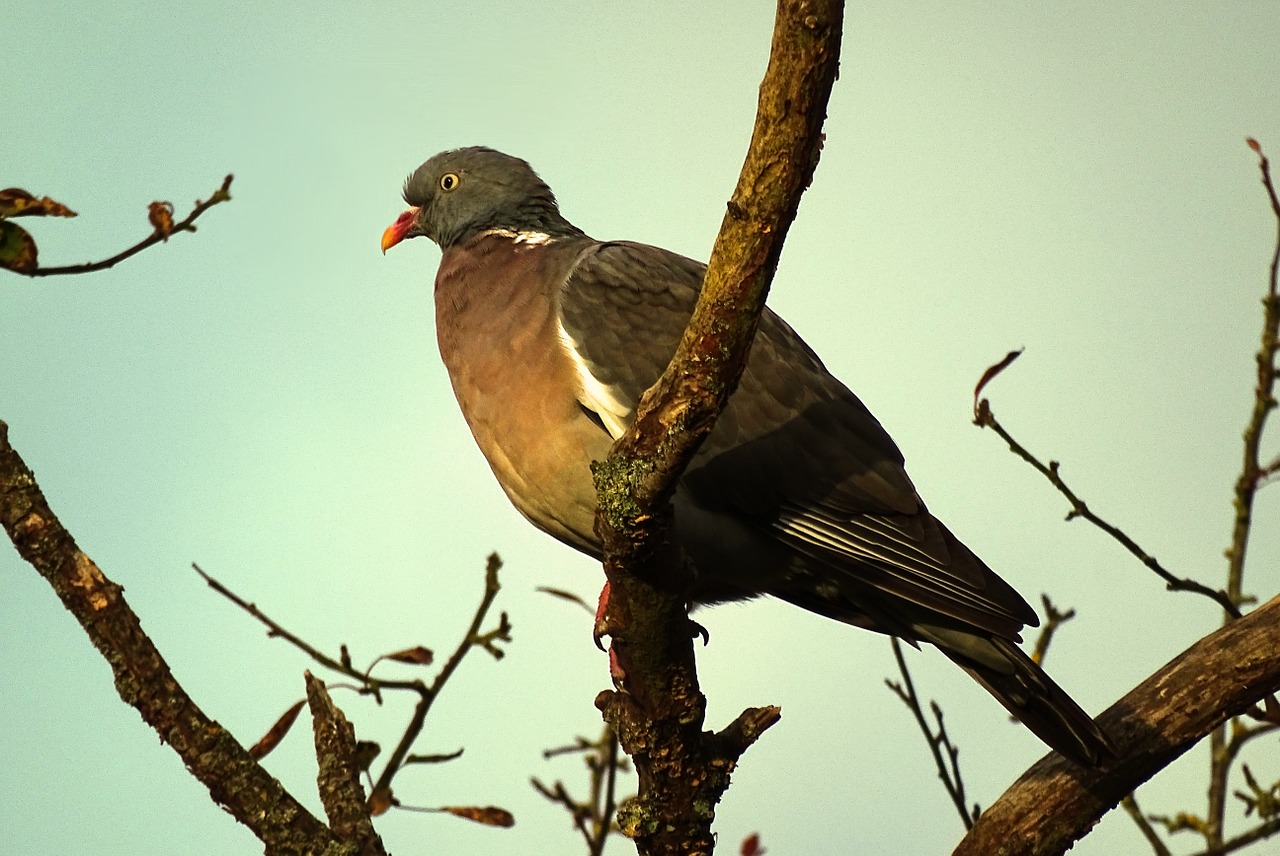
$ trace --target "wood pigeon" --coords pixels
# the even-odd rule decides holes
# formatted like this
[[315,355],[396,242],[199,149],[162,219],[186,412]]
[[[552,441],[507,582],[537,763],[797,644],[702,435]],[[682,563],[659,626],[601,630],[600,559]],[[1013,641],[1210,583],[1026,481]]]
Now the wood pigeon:
[[[1022,626],[1039,624],[1031,606],[929,513],[904,469],[904,457],[875,417],[779,316],[765,309],[741,383],[675,491],[675,536],[696,567],[695,601],[704,604],[771,595],[838,621],[938,647],[1050,746],[1079,763],[1095,765],[1115,755],[1107,739],[1086,713],[1017,646]],[[589,463],[603,459],[629,424],[640,396],[663,372],[691,316],[706,265],[659,248],[631,242],[593,240],[561,215],[554,194],[525,161],[488,148],[470,147],[438,153],[413,172],[403,187],[407,209],[382,236],[383,252],[407,238],[427,236],[444,251],[434,283],[438,345],[464,417],[507,497],[532,524],[583,553],[601,558],[593,523],[597,504]]]

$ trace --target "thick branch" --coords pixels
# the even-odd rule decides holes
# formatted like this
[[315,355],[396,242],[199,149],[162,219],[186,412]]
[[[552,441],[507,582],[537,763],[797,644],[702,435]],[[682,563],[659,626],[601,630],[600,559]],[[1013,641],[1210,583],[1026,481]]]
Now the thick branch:
[[1107,770],[1083,770],[1056,755],[1045,756],[988,808],[954,852],[954,856],[976,856],[997,853],[1007,856],[1045,856],[1062,853],[1091,829],[1096,821],[1136,787],[1153,776],[1224,721],[1280,687],[1280,601],[1280,596],[1191,646],[1105,712],[1097,721],[1121,750],[1121,760]]
[[329,829],[294,799],[275,778],[254,761],[232,735],[203,712],[177,682],[123,597],[123,592],[78,547],[50,509],[31,472],[8,441],[8,426],[0,421],[0,522],[21,556],[45,578],[110,665],[118,692],[180,757],[191,773],[209,789],[212,799],[253,831],[273,854],[316,854],[338,843]]
[[[709,854],[714,846],[710,830],[714,806],[728,784],[728,776],[745,744],[725,754],[732,741],[702,734],[705,701],[698,688],[687,608],[693,575],[666,536],[672,515],[668,501],[680,475],[710,430],[740,377],[784,239],[817,162],[827,102],[837,69],[844,4],[831,0],[779,0],[770,63],[761,86],[755,130],[737,187],[727,207],[696,310],[669,368],[641,400],[633,426],[616,444],[608,460],[594,468],[601,509],[595,525],[603,543],[610,592],[601,629],[613,636],[614,679],[621,692],[600,694],[596,702],[636,764],[640,782],[639,798],[618,816],[621,827],[636,839],[639,853]],[[778,716],[771,710],[749,731],[752,739]]]
[[322,681],[307,672],[305,676],[307,698],[313,720],[314,741],[319,768],[317,779],[320,796],[333,831],[339,838],[363,847],[368,844],[370,853],[382,851],[381,841],[374,828],[361,782],[354,729],[343,713],[333,702]]

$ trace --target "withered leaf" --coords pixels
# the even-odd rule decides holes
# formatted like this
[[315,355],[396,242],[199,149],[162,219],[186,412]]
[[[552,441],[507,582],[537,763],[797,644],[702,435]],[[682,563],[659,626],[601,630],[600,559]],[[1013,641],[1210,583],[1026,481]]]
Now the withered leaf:
[[0,268],[5,268],[21,273],[29,273],[37,268],[37,248],[34,240],[28,232],[16,224],[0,219]]
[[761,840],[758,833],[751,833],[743,842],[740,850],[741,856],[763,856],[767,852],[761,845]]
[[580,605],[589,613],[594,615],[595,611],[583,598],[572,592],[563,589],[545,586],[538,586],[536,590],[542,593]]
[[148,207],[148,218],[150,223],[159,234],[167,241],[167,237],[172,234],[174,207],[170,202],[154,201]]
[[355,755],[354,759],[359,770],[363,772],[367,772],[378,755],[380,754],[381,748],[379,744],[373,741],[359,740],[356,744]]
[[378,816],[384,814],[396,803],[389,787],[381,787],[373,790],[368,799],[368,807],[371,816]]
[[1023,353],[1023,349],[1019,348],[1006,354],[1000,361],[986,369],[982,375],[974,390],[974,406],[976,412],[980,395],[985,386],[1003,371]]
[[394,661],[411,664],[424,665],[429,665],[433,662],[434,656],[432,651],[422,646],[417,646],[406,649],[386,655],[386,658]]
[[507,810],[493,806],[482,807],[472,806],[444,806],[440,810],[481,824],[507,828],[514,826],[515,821],[514,816]]
[[272,751],[286,735],[296,720],[305,700],[300,700],[294,704],[276,721],[265,735],[248,750],[251,757],[256,760],[260,760]]
[[20,188],[8,188],[0,191],[0,218],[24,216],[49,216],[72,217],[77,216],[76,212],[47,196],[39,198]]

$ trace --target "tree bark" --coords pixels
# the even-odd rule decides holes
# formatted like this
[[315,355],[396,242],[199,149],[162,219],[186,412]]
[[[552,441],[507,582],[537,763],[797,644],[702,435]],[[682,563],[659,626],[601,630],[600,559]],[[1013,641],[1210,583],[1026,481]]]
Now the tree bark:
[[29,469],[8,441],[8,425],[0,420],[0,523],[19,552],[48,582],[112,668],[118,692],[180,757],[190,772],[209,789],[211,798],[256,834],[270,854],[356,854],[356,848],[340,842],[326,826],[297,801],[218,723],[209,718],[181,687],[124,598],[122,588],[107,578],[77,544],[53,513]]
[[593,467],[601,507],[595,524],[604,546],[607,597],[597,633],[612,636],[611,663],[616,692],[602,692],[596,702],[636,765],[640,785],[637,799],[619,809],[619,823],[643,854],[709,854],[714,846],[710,822],[740,754],[780,716],[776,706],[748,710],[720,734],[702,732],[706,702],[698,687],[688,609],[693,576],[683,556],[667,536],[671,522],[670,498],[681,474],[714,425],[741,375],[787,231],[818,161],[827,104],[838,66],[844,4],[830,0],[779,0],[769,66],[760,89],[758,113],[750,148],[717,238],[698,304],[673,360],[657,383],[642,397],[632,428],[617,441],[608,460]]
[[1103,713],[1097,721],[1113,740],[1122,757],[1106,770],[1085,770],[1055,754],[1047,755],[1025,772],[981,817],[955,850],[952,856],[1054,856],[1065,852],[1126,795],[1159,772],[1229,717],[1240,714],[1260,699],[1280,689],[1280,596],[1194,644]]

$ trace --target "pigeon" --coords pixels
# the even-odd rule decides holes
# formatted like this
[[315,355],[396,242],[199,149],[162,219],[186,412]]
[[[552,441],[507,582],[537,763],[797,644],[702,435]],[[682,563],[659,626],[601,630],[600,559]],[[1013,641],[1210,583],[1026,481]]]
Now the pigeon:
[[[904,456],[878,420],[780,316],[765,308],[741,381],[675,490],[673,535],[695,567],[694,604],[703,605],[769,595],[837,621],[935,647],[967,672],[1046,744],[1081,765],[1097,766],[1116,756],[1109,740],[1077,703],[1018,647],[1022,627],[1039,623],[1029,604],[929,512],[904,468]],[[409,238],[426,236],[442,249],[433,299],[439,349],[463,416],[502,489],[518,511],[539,529],[599,560],[603,549],[593,529],[597,503],[590,464],[604,459],[632,420],[641,395],[664,371],[692,314],[706,265],[653,245],[593,239],[563,217],[552,191],[525,161],[489,148],[469,146],[436,154],[410,174],[403,188],[406,209],[382,235],[383,252]]]

